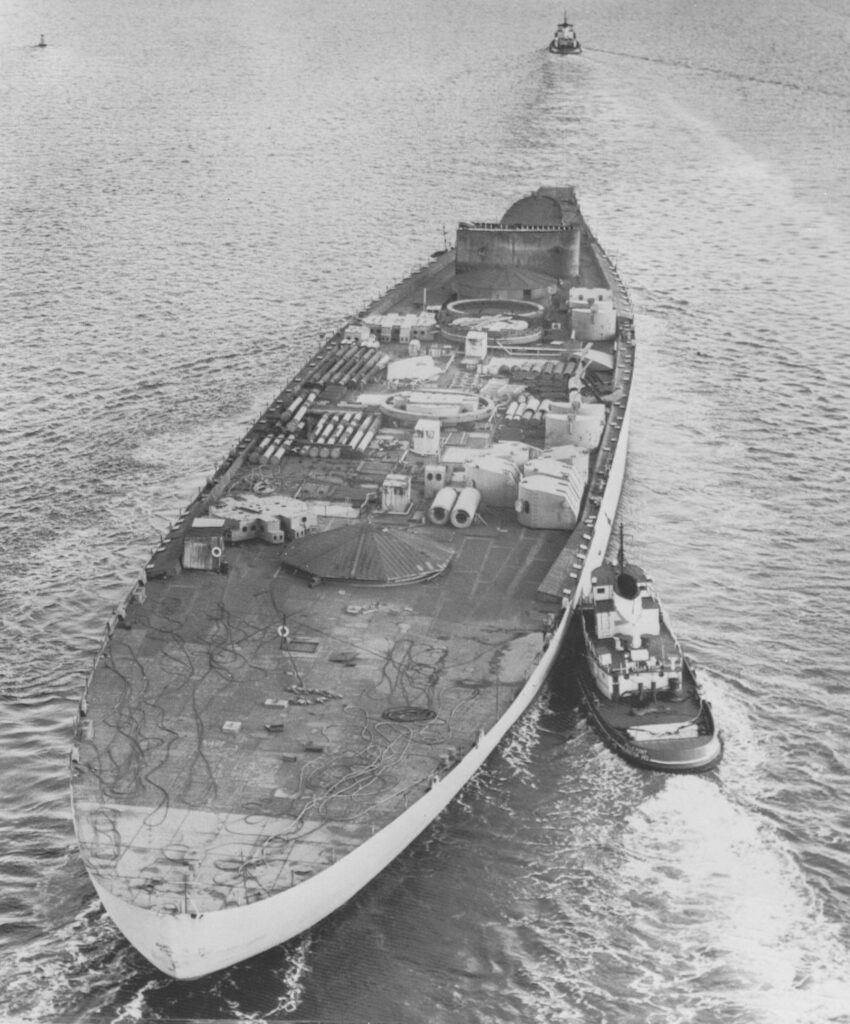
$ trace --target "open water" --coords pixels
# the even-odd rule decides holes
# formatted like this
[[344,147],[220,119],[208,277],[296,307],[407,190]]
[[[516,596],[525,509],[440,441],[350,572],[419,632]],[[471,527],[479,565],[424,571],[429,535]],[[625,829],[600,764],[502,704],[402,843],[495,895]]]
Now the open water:
[[[0,881],[0,1019],[14,1021],[307,1020],[427,1024],[823,1024],[850,1021],[850,690],[847,679],[850,369],[850,4],[845,0],[576,0],[568,9],[586,49],[579,59],[556,59],[544,50],[562,8],[544,0],[324,0],[1,0],[0,7],[1,604]],[[472,786],[413,847],[346,908],[301,939],[206,980],[185,984],[162,978],[128,946],[99,908],[75,848],[65,772],[73,712],[103,625],[166,526],[323,332],[437,249],[460,218],[497,218],[513,199],[541,184],[577,184],[585,213],[633,290],[640,344],[630,459],[622,510],[630,552],[653,572],[680,636],[697,658],[728,742],[725,763],[710,777],[643,776],[603,750],[567,696],[544,698]]]

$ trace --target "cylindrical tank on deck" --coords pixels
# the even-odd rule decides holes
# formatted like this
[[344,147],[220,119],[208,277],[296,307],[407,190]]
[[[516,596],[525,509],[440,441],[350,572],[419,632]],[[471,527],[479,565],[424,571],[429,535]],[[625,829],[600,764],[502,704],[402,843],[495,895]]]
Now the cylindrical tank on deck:
[[358,370],[351,382],[352,386],[361,384],[367,380],[377,369],[384,355],[380,350],[374,350],[370,355],[362,366]]
[[347,445],[357,432],[363,420],[363,415],[358,412],[352,414],[352,418],[345,428],[342,434],[338,440],[340,444]]
[[360,423],[357,430],[347,443],[353,448],[357,448],[364,436],[371,428],[377,416],[373,414],[365,417]]
[[327,443],[336,431],[341,419],[341,414],[333,414],[325,423],[321,432],[316,435],[315,439],[320,443]]
[[374,422],[356,446],[356,450],[364,452],[368,449],[375,437],[378,431],[380,423],[380,419],[376,417]]
[[355,346],[353,346],[334,366],[333,371],[328,379],[328,383],[340,383],[348,372],[359,362],[362,356],[362,350]]
[[535,412],[533,417],[535,421],[541,421],[547,413],[551,405],[551,399],[543,399]]
[[280,414],[280,423],[285,424],[291,419],[295,412],[301,405],[304,401],[306,396],[304,393],[299,393],[292,401]]
[[251,461],[255,463],[260,461],[269,462],[266,453],[275,443],[275,434],[268,434],[259,442],[252,456]]
[[330,419],[331,414],[325,412],[316,422],[312,429],[308,432],[307,439],[309,440],[313,440],[321,436]]
[[326,443],[333,444],[337,444],[345,432],[349,424],[355,418],[355,413],[345,413],[335,425],[328,438]]
[[432,503],[428,513],[429,520],[436,525],[444,525],[449,521],[449,517],[456,502],[459,493],[452,487],[443,487],[436,495]]
[[449,516],[452,525],[461,529],[469,527],[473,521],[481,500],[481,494],[475,487],[464,487],[458,496]]
[[307,412],[317,398],[318,392],[312,391],[307,394],[297,410],[290,419],[286,425],[287,432],[292,433],[298,433],[301,429],[301,424]]
[[268,462],[278,465],[284,456],[287,449],[287,440],[285,439],[279,442],[275,447],[267,450]]
[[534,396],[530,395],[527,400],[521,417],[526,420],[531,420],[540,405],[540,399]]

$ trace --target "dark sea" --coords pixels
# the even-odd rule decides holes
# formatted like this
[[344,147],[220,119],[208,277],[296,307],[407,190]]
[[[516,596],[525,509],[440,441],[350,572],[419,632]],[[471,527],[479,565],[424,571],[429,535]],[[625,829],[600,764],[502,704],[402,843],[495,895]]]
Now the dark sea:
[[[850,1021],[850,672],[843,644],[850,633],[850,1],[838,0],[576,0],[567,8],[586,52],[560,59],[545,50],[563,6],[543,0],[1,0],[0,5],[0,644],[0,1020],[9,1022],[318,1021],[336,1024],[845,1024]],[[563,686],[545,695],[457,802],[396,862],[341,911],[301,938],[215,976],[189,983],[165,979],[131,948],[101,910],[75,847],[66,766],[76,702],[107,619],[176,515],[323,334],[432,254],[461,219],[498,219],[513,200],[539,186],[569,184],[633,293],[640,350],[622,514],[629,554],[651,571],[682,642],[697,660],[728,745],[720,770],[702,777],[641,774],[605,751]]]

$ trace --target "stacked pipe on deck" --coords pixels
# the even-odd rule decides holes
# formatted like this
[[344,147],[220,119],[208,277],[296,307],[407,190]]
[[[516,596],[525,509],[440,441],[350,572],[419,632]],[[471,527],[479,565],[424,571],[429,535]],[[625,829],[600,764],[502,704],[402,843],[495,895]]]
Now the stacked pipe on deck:
[[350,388],[361,386],[374,376],[390,359],[378,349],[370,346],[352,345],[342,345],[338,343],[331,346],[327,355],[311,372],[305,379],[305,386],[321,389],[330,384],[337,384]]
[[317,421],[315,428],[308,434],[307,442],[299,445],[298,454],[314,458],[330,458],[337,459],[346,454],[362,453],[366,451],[372,442],[380,426],[381,419],[380,414],[362,411],[326,413]]
[[571,371],[563,360],[549,360],[541,365],[538,358],[511,366],[508,375],[511,382],[522,383],[532,381],[538,384],[543,384],[546,379],[558,382],[563,380]]
[[551,404],[549,399],[541,399],[530,393],[524,393],[509,404],[505,414],[505,421],[510,422],[540,423],[544,418]]
[[290,452],[317,457],[339,457],[347,451],[365,451],[374,438],[380,425],[380,416],[364,412],[326,411],[313,420],[316,405],[325,389],[347,389],[363,387],[389,363],[389,357],[370,345],[342,344],[339,340],[328,343],[307,365],[298,379],[301,388],[296,392],[284,392],[268,409],[257,425],[260,436],[250,456],[251,462],[277,465]]
[[546,416],[551,403],[550,399],[542,399],[530,391],[526,391],[510,401],[506,409],[499,435],[505,439],[524,439],[531,443],[540,444],[544,435]]

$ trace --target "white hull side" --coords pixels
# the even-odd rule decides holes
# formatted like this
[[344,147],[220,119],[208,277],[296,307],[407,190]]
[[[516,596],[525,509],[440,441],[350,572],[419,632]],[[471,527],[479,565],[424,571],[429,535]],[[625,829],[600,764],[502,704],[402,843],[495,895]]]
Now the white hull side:
[[347,902],[387,866],[438,816],[476,772],[541,690],[570,618],[564,614],[549,645],[506,713],[454,768],[434,783],[427,793],[391,823],[337,863],[292,888],[251,904],[203,914],[165,914],[132,905],[112,895],[93,875],[92,880],[109,916],[138,951],[163,972],[178,979],[196,978],[227,967],[280,944],[309,929]]
[[583,597],[590,593],[591,574],[602,562],[606,555],[624,481],[629,437],[631,402],[627,401],[616,447],[611,464],[606,488],[602,498],[585,559],[578,580],[570,595],[569,602],[565,601],[566,612],[565,619],[569,619]]

